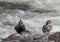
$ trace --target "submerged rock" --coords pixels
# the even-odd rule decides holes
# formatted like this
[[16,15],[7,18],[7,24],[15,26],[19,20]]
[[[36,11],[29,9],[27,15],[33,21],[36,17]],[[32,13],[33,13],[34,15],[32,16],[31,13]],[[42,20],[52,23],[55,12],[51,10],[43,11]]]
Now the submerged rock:
[[27,10],[32,12],[45,13],[52,12],[56,12],[56,10],[54,9],[47,9],[49,8],[46,9],[42,8],[42,9],[38,7],[36,8],[30,6],[34,6],[30,3],[32,2],[21,2],[23,3],[19,2],[7,2],[3,1],[3,3],[1,0],[0,4],[0,8],[1,7],[4,9],[15,9],[27,11]]
[[4,2],[0,2],[0,7],[2,7],[4,9],[18,9],[25,10],[29,9],[29,5],[24,3],[19,3],[15,2],[17,3],[13,2],[6,2],[2,1]]

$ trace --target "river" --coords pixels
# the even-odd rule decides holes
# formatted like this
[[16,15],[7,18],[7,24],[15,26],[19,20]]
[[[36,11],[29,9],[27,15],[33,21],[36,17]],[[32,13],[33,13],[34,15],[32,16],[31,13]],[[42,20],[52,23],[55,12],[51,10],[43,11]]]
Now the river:
[[[22,19],[27,29],[31,31],[31,32],[35,34],[35,33],[38,34],[42,34],[43,32],[42,31],[42,27],[45,23],[47,20],[51,20],[52,21],[53,29],[52,28],[51,32],[59,32],[60,30],[60,1],[58,0],[32,0],[34,1],[30,0],[15,0],[18,2],[24,4],[28,4],[30,9],[25,10],[17,9],[6,9],[8,8],[5,9],[1,7],[0,8],[0,38],[5,38],[12,34],[16,33],[15,29],[14,29],[17,24],[18,23],[20,19]],[[12,1],[10,0],[9,2],[16,2],[14,0]],[[3,1],[8,1],[6,0],[5,0]],[[1,1],[2,0],[0,0],[0,1]]]

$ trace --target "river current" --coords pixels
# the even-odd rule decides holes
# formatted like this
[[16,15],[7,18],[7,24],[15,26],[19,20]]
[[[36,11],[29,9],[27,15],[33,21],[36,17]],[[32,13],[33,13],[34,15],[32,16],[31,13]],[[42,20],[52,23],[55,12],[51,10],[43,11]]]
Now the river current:
[[[4,8],[0,7],[0,38],[5,38],[12,34],[16,33],[15,29],[14,29],[17,24],[18,23],[20,19],[22,19],[27,29],[31,31],[31,32],[35,34],[35,33],[38,34],[42,34],[43,32],[42,31],[42,27],[45,23],[47,20],[51,20],[52,21],[53,29],[52,28],[51,32],[59,32],[60,30],[60,1],[58,0],[32,0],[34,1],[30,0],[15,0],[17,1],[15,2],[19,2],[23,4],[24,3],[28,3],[26,2],[30,3],[28,5],[30,6],[30,10],[26,10],[26,11],[18,9],[2,9]],[[40,12],[34,12],[34,10],[42,11],[41,10],[43,9],[42,13]],[[13,0],[13,1],[14,3],[15,1]],[[2,0],[0,0],[0,1],[1,1]],[[6,1],[7,1],[8,0],[6,0]],[[48,12],[45,12],[46,11]],[[50,12],[49,13],[49,11],[50,11]],[[12,1],[11,1],[11,2],[12,2]]]

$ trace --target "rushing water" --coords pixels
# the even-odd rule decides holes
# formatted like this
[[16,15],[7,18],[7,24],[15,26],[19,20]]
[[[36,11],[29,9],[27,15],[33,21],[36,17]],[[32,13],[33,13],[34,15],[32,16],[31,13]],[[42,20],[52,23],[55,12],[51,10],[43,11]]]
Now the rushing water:
[[[4,38],[14,33],[16,33],[16,30],[15,32],[14,28],[17,24],[20,19],[22,19],[27,29],[31,31],[32,33],[36,33],[40,34],[44,33],[42,31],[42,27],[45,23],[47,20],[52,20],[53,30],[52,28],[51,32],[59,32],[60,30],[60,1],[58,0],[32,0],[34,1],[30,0],[18,0],[19,2],[23,4],[24,3],[28,2],[30,7],[30,10],[25,10],[27,11],[15,9],[14,10],[10,9],[4,9],[0,7],[0,38]],[[41,9],[44,9],[42,11],[49,11],[45,13],[45,12],[42,13],[38,12],[30,12],[36,10],[41,11]],[[15,0],[13,0],[13,1],[14,1]],[[49,12],[50,11],[52,12]]]

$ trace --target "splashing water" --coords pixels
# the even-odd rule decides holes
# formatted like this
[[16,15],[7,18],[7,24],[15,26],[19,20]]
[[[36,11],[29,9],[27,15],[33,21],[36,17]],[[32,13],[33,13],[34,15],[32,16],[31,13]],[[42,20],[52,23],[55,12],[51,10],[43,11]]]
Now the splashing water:
[[[42,34],[43,32],[42,31],[42,27],[45,23],[46,21],[50,19],[51,21],[52,19],[53,29],[52,28],[51,32],[59,32],[60,30],[59,26],[60,28],[60,19],[59,21],[60,17],[60,13],[59,15],[60,11],[60,7],[59,9],[60,5],[59,1],[60,2],[59,0],[32,0],[34,1],[30,0],[15,0],[17,1],[11,0],[6,0],[4,1],[14,2],[18,2],[23,4],[23,3],[27,4],[27,2],[30,8],[30,10],[24,11],[25,10],[12,9],[14,10],[10,9],[6,9],[0,8],[0,38],[5,38],[14,33],[16,33],[16,30],[15,32],[14,28],[17,24],[20,19],[22,19],[25,25],[28,30],[32,31],[32,33],[37,34]],[[40,11],[39,12],[34,12],[32,11],[36,11],[34,10]],[[38,13],[40,12],[41,10],[42,12],[43,13]],[[44,12],[48,11],[47,12],[47,13]],[[51,11],[53,12],[48,12]],[[3,0],[0,0],[1,1]],[[54,12],[55,11],[57,12]]]

